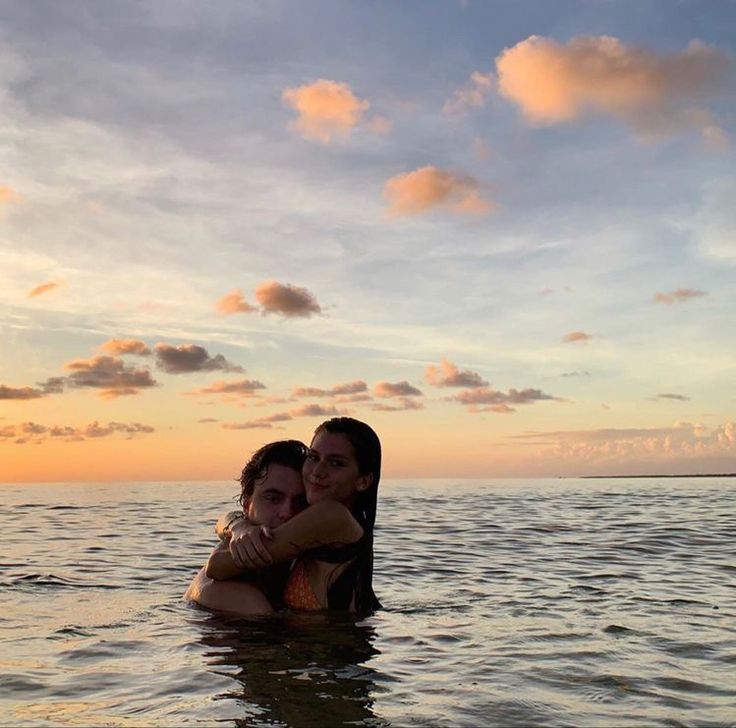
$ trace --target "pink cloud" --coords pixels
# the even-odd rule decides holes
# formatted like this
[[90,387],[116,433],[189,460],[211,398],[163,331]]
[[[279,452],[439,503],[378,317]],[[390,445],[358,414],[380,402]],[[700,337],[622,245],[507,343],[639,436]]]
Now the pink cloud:
[[493,211],[494,204],[482,198],[480,184],[471,176],[457,175],[433,166],[426,166],[410,172],[396,175],[387,180],[384,187],[384,194],[390,205],[390,212],[394,215],[413,215],[425,213],[433,209],[446,209],[457,214],[483,215]]
[[245,379],[236,381],[227,382],[219,380],[205,387],[185,393],[184,394],[197,396],[206,395],[224,395],[251,396],[257,391],[265,389],[265,385],[256,380],[249,380]]
[[230,372],[243,372],[243,367],[228,362],[224,356],[220,354],[212,357],[204,347],[192,344],[171,345],[158,342],[155,346],[157,366],[169,374],[178,374],[195,372],[220,370]]
[[404,380],[399,382],[393,383],[385,381],[379,382],[374,386],[374,394],[379,397],[385,398],[396,397],[404,397],[423,396],[421,391]]
[[593,336],[584,332],[580,331],[572,331],[564,336],[561,340],[564,343],[568,343],[583,342],[591,340]]
[[315,140],[328,144],[336,137],[346,137],[360,122],[363,115],[370,105],[368,101],[358,98],[348,84],[325,79],[318,79],[317,81],[294,88],[286,88],[282,94],[282,102],[296,111],[299,117],[291,124],[292,128],[306,138]]
[[0,185],[0,203],[14,203],[18,202],[23,199],[17,192],[10,187],[6,185]]
[[128,354],[142,356],[149,356],[151,351],[144,341],[132,339],[117,339],[113,338],[105,342],[100,346],[101,350],[113,356],[124,355]]
[[640,47],[628,46],[616,38],[607,36],[588,36],[572,38],[567,44],[539,36],[532,36],[503,51],[496,59],[499,94],[515,102],[529,121],[539,124],[553,124],[570,121],[591,113],[613,116],[647,134],[670,133],[680,128],[712,129],[717,127],[710,112],[696,105],[704,98],[725,91],[730,57],[695,40],[683,52],[659,53]]
[[40,296],[51,292],[59,288],[61,285],[60,283],[51,281],[46,283],[41,284],[33,288],[28,294],[28,298],[32,298]]
[[487,387],[481,387],[463,391],[449,399],[458,402],[467,406],[470,412],[476,412],[489,411],[501,413],[507,413],[515,411],[509,406],[514,404],[519,405],[528,404],[538,401],[553,400],[558,399],[535,388],[527,388],[520,390],[513,388],[509,389],[507,393],[497,390],[493,390]]
[[442,358],[438,366],[430,366],[426,369],[425,376],[427,382],[433,386],[442,387],[484,387],[489,384],[478,374],[469,370],[461,370],[454,364]]
[[286,317],[307,317],[321,313],[321,308],[314,297],[307,289],[287,284],[282,284],[274,280],[262,282],[256,289],[255,295],[262,307],[262,314],[268,314],[273,313],[282,315]]
[[222,315],[230,315],[240,313],[249,313],[257,311],[257,307],[247,303],[243,295],[242,291],[236,289],[219,299],[216,304],[216,311]]
[[687,458],[718,455],[736,455],[736,422],[730,422],[710,428],[703,425],[685,422],[662,428],[612,428],[588,430],[540,432],[517,435],[513,439],[540,442],[545,448],[542,452],[546,457],[577,460],[584,462],[624,462],[632,459],[664,462],[670,465],[675,458]]
[[325,397],[356,394],[368,391],[365,381],[357,380],[352,382],[336,385],[328,389],[324,389],[312,387],[298,387],[292,390],[292,397]]
[[420,401],[406,397],[400,397],[392,402],[391,404],[383,403],[376,403],[371,406],[371,410],[382,412],[391,412],[411,410],[419,410],[424,409],[424,404]]
[[65,369],[73,372],[66,377],[66,381],[70,386],[78,388],[93,388],[99,390],[99,396],[106,399],[114,398],[120,396],[138,394],[141,389],[152,387],[157,385],[149,370],[144,368],[135,368],[124,363],[121,358],[106,356],[98,356],[85,360],[75,360],[65,364]]
[[60,439],[70,442],[78,442],[90,439],[109,437],[117,434],[126,436],[126,439],[131,439],[141,434],[149,434],[155,431],[153,427],[137,422],[125,423],[113,421],[103,425],[97,421],[93,421],[85,426],[53,425],[48,426],[33,422],[26,422],[19,425],[12,425],[0,429],[0,438],[16,438],[17,444],[40,444],[50,439]]
[[680,288],[668,293],[657,292],[653,299],[654,302],[669,305],[676,303],[681,303],[696,298],[703,297],[707,295],[704,291],[693,289],[688,289]]

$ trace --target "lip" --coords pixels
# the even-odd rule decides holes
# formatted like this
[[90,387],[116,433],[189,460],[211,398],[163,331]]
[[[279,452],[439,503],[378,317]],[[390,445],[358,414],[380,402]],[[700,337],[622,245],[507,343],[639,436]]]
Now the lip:
[[329,487],[329,483],[320,482],[316,482],[310,479],[306,482],[308,483],[310,487],[317,489],[325,489]]

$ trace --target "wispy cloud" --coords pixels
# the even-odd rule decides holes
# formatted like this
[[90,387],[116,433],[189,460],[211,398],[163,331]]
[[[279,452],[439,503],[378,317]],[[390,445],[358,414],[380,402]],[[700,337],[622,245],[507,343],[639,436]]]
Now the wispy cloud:
[[216,311],[222,315],[230,315],[240,313],[251,313],[257,311],[257,307],[250,304],[246,301],[241,290],[236,289],[219,299],[216,304]]
[[127,365],[120,358],[107,356],[97,356],[84,360],[75,360],[66,364],[64,368],[72,372],[66,378],[66,382],[72,387],[98,389],[100,397],[108,399],[126,395],[134,395],[139,393],[141,389],[152,387],[158,385],[147,368],[137,368]]
[[541,36],[532,36],[499,54],[496,60],[499,93],[518,105],[527,119],[537,124],[553,124],[570,121],[591,113],[609,115],[622,120],[640,132],[651,134],[669,133],[684,128],[696,128],[712,135],[717,125],[709,111],[696,105],[706,97],[725,91],[730,60],[727,54],[696,41],[691,42],[684,51],[673,53],[659,53],[645,48],[630,46],[611,36],[586,36],[573,38],[566,45]]
[[662,428],[606,428],[602,429],[527,433],[512,437],[517,440],[538,441],[545,446],[544,456],[587,461],[614,461],[625,462],[633,458],[648,460],[667,460],[671,458],[729,453],[736,454],[736,422],[730,422],[711,428],[698,424],[685,422]]
[[460,175],[432,166],[425,166],[404,174],[398,174],[387,180],[384,186],[384,196],[388,200],[391,215],[413,215],[420,214],[436,209],[445,209],[457,214],[484,215],[494,210],[494,204],[481,196],[481,185],[472,176]]
[[454,92],[450,99],[446,102],[443,108],[443,112],[451,116],[464,114],[470,107],[483,107],[495,84],[495,76],[491,73],[484,74],[478,71],[472,73],[468,82]]
[[241,380],[228,382],[220,380],[213,383],[205,387],[184,393],[184,394],[197,396],[206,395],[231,395],[241,397],[246,397],[251,396],[255,393],[266,388],[259,380]]
[[290,284],[282,284],[274,280],[262,282],[255,290],[256,297],[262,308],[262,314],[279,314],[286,317],[307,317],[321,313],[321,308],[314,296],[305,288],[294,286]]
[[151,350],[143,341],[135,339],[117,339],[113,338],[103,343],[100,348],[104,352],[113,356],[126,355],[151,356]]
[[538,401],[559,399],[538,389],[532,388],[519,389],[512,388],[505,392],[491,389],[487,387],[481,387],[467,390],[448,398],[452,401],[456,401],[467,406],[470,412],[480,412],[489,411],[501,413],[509,413],[515,411],[510,405],[519,405],[528,404]]
[[282,102],[296,111],[299,117],[291,123],[292,128],[306,138],[315,140],[328,144],[336,137],[346,137],[361,121],[364,114],[370,106],[369,102],[356,96],[348,84],[326,79],[319,79],[313,83],[285,89],[282,94]]
[[562,343],[576,343],[585,342],[590,340],[594,337],[590,334],[586,333],[582,331],[572,331],[565,335],[561,339]]
[[661,393],[656,395],[656,399],[661,400],[689,401],[691,399],[684,395],[679,394],[675,393]]
[[220,370],[230,372],[243,372],[243,367],[229,363],[222,354],[211,357],[205,348],[194,344],[183,344],[175,346],[158,342],[155,346],[157,366],[169,374],[180,374],[201,371],[209,371]]
[[407,397],[400,397],[397,399],[392,401],[391,404],[383,403],[376,403],[371,405],[371,410],[381,412],[392,412],[412,410],[421,410],[425,408],[423,402]]
[[367,383],[361,380],[356,381],[335,385],[329,389],[325,389],[312,387],[298,387],[292,390],[292,397],[327,397],[343,395],[349,395],[367,392]]
[[332,417],[347,413],[347,411],[339,409],[333,406],[325,406],[313,403],[299,406],[288,411],[275,413],[267,416],[244,422],[236,423],[223,423],[221,426],[225,429],[235,430],[248,429],[271,429],[275,423],[285,422],[300,417]]
[[680,288],[668,293],[657,292],[653,298],[653,302],[668,305],[685,302],[693,299],[703,297],[707,295],[706,292],[700,290]]
[[577,377],[587,377],[591,376],[590,372],[585,370],[580,371],[576,370],[575,371],[565,372],[559,375],[564,378]]
[[0,428],[0,438],[13,439],[16,444],[40,444],[50,439],[57,439],[72,442],[103,438],[118,434],[126,435],[126,439],[131,439],[140,434],[149,434],[155,431],[154,427],[137,422],[127,423],[111,421],[104,425],[96,420],[84,426],[52,425],[44,425],[33,422],[27,422],[16,425],[11,425]]
[[438,366],[431,366],[427,367],[425,374],[426,381],[433,386],[442,387],[466,387],[471,388],[488,386],[488,382],[483,379],[480,375],[470,370],[460,370],[456,365],[449,361],[442,359]]
[[47,294],[59,288],[61,284],[57,282],[51,281],[35,286],[28,294],[28,298],[34,298],[42,295]]

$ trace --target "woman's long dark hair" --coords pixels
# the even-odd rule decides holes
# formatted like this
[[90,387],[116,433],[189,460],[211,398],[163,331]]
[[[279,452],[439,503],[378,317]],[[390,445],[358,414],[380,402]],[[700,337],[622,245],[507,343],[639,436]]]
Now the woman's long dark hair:
[[372,589],[374,528],[376,516],[378,487],[381,473],[381,443],[375,431],[367,424],[349,417],[335,417],[320,424],[315,431],[315,436],[323,432],[334,434],[344,434],[352,445],[361,475],[371,474],[371,483],[367,489],[358,493],[352,512],[364,530],[362,541],[363,546],[353,562],[335,581],[328,591],[328,602],[331,608],[347,609],[354,594],[356,614],[361,617],[371,613],[381,606]]

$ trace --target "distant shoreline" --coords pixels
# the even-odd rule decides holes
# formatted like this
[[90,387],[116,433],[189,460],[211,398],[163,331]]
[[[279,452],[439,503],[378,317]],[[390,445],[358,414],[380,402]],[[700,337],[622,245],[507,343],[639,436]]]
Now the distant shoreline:
[[596,475],[578,476],[584,479],[629,478],[704,478],[727,477],[736,477],[736,473],[704,473],[702,474],[655,474],[649,475],[645,474],[631,475]]

